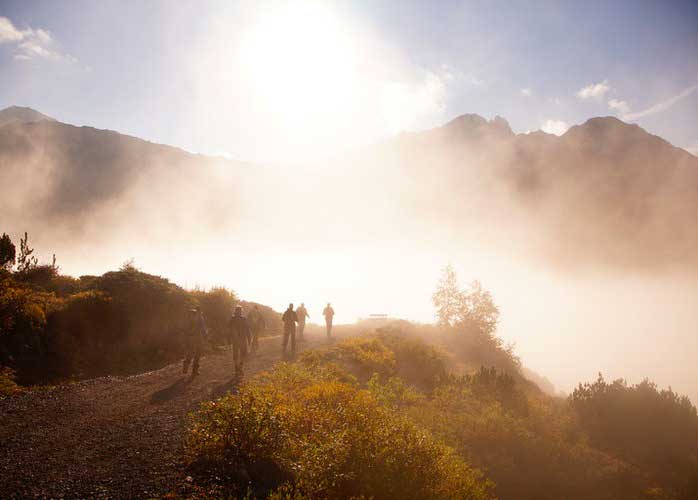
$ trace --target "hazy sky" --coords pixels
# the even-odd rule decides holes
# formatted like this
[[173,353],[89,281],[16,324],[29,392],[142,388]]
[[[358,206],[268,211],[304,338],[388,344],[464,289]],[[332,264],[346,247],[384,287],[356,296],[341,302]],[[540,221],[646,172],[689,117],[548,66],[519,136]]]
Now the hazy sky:
[[55,1],[0,0],[0,107],[16,104],[33,107],[64,122],[107,128],[194,151],[259,161],[296,161],[332,153],[380,139],[398,131],[427,128],[467,112],[507,118],[516,132],[541,129],[555,134],[594,115],[615,115],[638,124],[679,146],[698,151],[698,1],[526,1],[392,2],[375,0],[359,2],[291,2]]

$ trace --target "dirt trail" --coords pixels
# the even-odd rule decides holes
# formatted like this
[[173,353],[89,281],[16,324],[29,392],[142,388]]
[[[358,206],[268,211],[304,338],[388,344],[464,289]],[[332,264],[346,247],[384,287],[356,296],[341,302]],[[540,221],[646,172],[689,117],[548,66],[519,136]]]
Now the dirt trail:
[[[128,377],[103,377],[45,391],[33,391],[23,395],[0,400],[0,498],[46,497],[55,498],[147,498],[173,491],[179,482],[184,481],[183,440],[188,420],[187,415],[203,401],[213,399],[235,389],[238,383],[232,376],[232,352],[225,351],[202,357],[200,376],[193,378],[181,374],[181,364],[173,364],[156,371]],[[259,352],[247,360],[244,378],[269,368],[281,360],[279,336],[260,339]],[[300,346],[301,350],[324,345],[326,341],[319,336],[310,338]]]

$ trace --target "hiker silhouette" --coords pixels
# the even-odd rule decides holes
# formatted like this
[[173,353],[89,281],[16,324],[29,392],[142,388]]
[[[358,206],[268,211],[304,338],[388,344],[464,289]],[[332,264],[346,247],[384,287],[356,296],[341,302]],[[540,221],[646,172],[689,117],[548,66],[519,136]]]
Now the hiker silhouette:
[[293,308],[293,304],[291,303],[283,314],[282,319],[284,326],[282,350],[284,355],[287,353],[287,346],[290,338],[291,344],[291,353],[295,353],[295,345],[296,323],[298,320],[297,315]]

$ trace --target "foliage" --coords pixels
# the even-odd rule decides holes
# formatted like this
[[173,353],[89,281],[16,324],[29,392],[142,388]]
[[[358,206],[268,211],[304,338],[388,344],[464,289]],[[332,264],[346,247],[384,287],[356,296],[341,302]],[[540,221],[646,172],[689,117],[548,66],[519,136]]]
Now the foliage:
[[[311,498],[349,498],[361,496],[379,498],[488,498],[491,484],[450,450],[408,419],[381,405],[370,392],[303,365],[282,365],[242,388],[239,394],[206,404],[194,418],[187,449],[193,459],[202,459],[215,466],[218,477],[236,477],[236,467],[246,467],[254,484],[266,479],[253,474],[260,463],[272,463],[280,470],[279,479],[287,477],[295,492]],[[267,484],[270,490],[282,484]]]
[[11,276],[0,276],[0,364],[14,368],[21,371],[20,375],[25,375],[30,378],[43,369],[43,361],[48,353],[46,329],[48,324],[48,318],[63,305],[61,300],[56,298],[54,294],[35,290],[24,284],[14,281]]
[[305,352],[301,354],[300,361],[308,366],[319,367],[337,366],[364,383],[375,374],[387,378],[398,375],[409,383],[428,390],[436,384],[438,380],[446,375],[446,365],[443,356],[433,347],[417,339],[406,336],[399,329],[386,328],[377,330],[377,334],[360,336],[349,338],[334,346]]
[[390,377],[384,380],[376,373],[367,381],[367,388],[382,405],[391,408],[411,406],[416,404],[422,401],[424,396],[412,386],[406,384],[402,378],[398,377]]
[[215,287],[207,291],[200,290],[196,289],[191,292],[192,296],[200,306],[206,320],[206,324],[212,337],[216,343],[225,344],[228,331],[229,320],[238,301],[237,297],[233,291],[222,287]]
[[268,306],[254,302],[244,301],[239,301],[246,315],[249,315],[253,308],[256,306],[260,312],[265,323],[265,328],[264,335],[278,335],[282,333],[283,329],[283,323],[281,319],[281,315]]
[[460,290],[456,273],[453,267],[449,264],[443,270],[432,298],[436,311],[438,324],[442,326],[449,326],[466,333],[480,332],[486,335],[492,335],[495,331],[499,316],[499,311],[489,291],[484,290],[478,281],[473,281],[468,289]]
[[[592,383],[580,384],[569,399],[583,429],[589,434],[592,444],[602,449],[618,454],[635,463],[643,464],[645,470],[653,471],[656,479],[663,483],[681,484],[689,479],[698,480],[698,416],[695,408],[687,397],[680,396],[671,390],[658,390],[655,384],[646,380],[630,387],[624,380],[616,380],[608,384],[600,373],[598,379]],[[698,494],[698,485],[694,484],[693,494]]]
[[28,241],[28,235],[26,231],[23,236],[25,237],[20,239],[20,249],[19,254],[17,258],[17,267],[19,272],[25,272],[37,266],[38,262],[37,258],[33,255],[34,249],[29,246]]
[[442,380],[447,376],[446,362],[442,352],[418,338],[405,335],[402,330],[398,328],[385,327],[377,330],[379,339],[394,353],[396,364],[396,373],[407,382],[425,391],[431,391]]
[[441,276],[437,284],[437,288],[432,296],[432,301],[437,310],[436,315],[439,326],[454,326],[458,313],[462,299],[462,293],[459,287],[457,276],[454,267],[450,264],[443,268]]
[[[258,376],[236,396],[204,407],[205,418],[195,416],[195,426],[219,418],[217,426],[207,425],[206,451],[191,444],[192,459],[206,457],[201,478],[215,476],[232,481],[220,485],[222,492],[243,488],[239,478],[251,478],[259,497],[282,484],[269,498],[305,498],[363,496],[376,498],[418,495],[431,498],[440,494],[411,485],[407,492],[397,489],[394,495],[370,482],[380,473],[391,488],[400,488],[389,481],[394,469],[381,469],[380,454],[367,457],[356,450],[357,444],[375,449],[376,430],[387,426],[404,435],[406,427],[423,433],[433,443],[454,448],[447,454],[484,471],[497,487],[491,492],[502,498],[542,499],[695,498],[696,477],[689,465],[695,462],[692,406],[683,399],[659,390],[660,400],[674,409],[633,411],[630,404],[619,421],[613,416],[619,405],[611,398],[599,398],[600,390],[577,392],[578,402],[548,397],[519,376],[490,366],[459,377],[446,371],[444,354],[401,330],[402,326],[376,330],[375,334],[347,339],[331,347],[305,352],[298,365],[283,365],[271,373]],[[646,413],[662,415],[670,422],[686,420],[671,439],[648,439],[641,434],[611,447],[612,438],[598,443],[587,415],[598,418],[609,433],[624,423],[634,427],[633,418],[647,423]],[[375,463],[375,476],[362,473],[363,461]],[[414,366],[430,375],[419,381],[407,367]],[[390,441],[394,447],[409,447],[409,440]],[[270,484],[254,473],[260,471],[275,478]],[[254,440],[260,428],[269,431],[262,439]],[[221,431],[221,424],[233,425],[235,432]],[[657,461],[649,462],[636,448],[649,457],[656,453]],[[351,489],[355,483],[366,484],[366,490]],[[678,466],[674,475],[660,472]],[[256,443],[263,451],[258,453],[250,443]],[[204,442],[199,434],[194,441],[200,445]],[[687,443],[676,444],[681,434]],[[411,450],[410,457],[423,452]]]
[[9,270],[14,266],[16,258],[16,248],[14,244],[6,233],[3,233],[0,239],[0,269]]
[[8,396],[15,395],[23,391],[23,388],[16,383],[16,378],[15,374],[13,370],[7,367],[0,366],[0,397],[4,396]]
[[513,374],[520,374],[521,364],[511,345],[504,345],[503,341],[495,334],[499,316],[499,311],[490,292],[484,289],[478,281],[473,281],[468,289],[460,289],[454,269],[450,265],[444,268],[442,276],[437,284],[437,288],[433,296],[438,322],[442,329],[451,333],[450,338],[444,340],[449,349],[455,351],[462,359],[476,361],[468,364],[468,369],[475,370],[482,365],[495,367]]
[[[0,364],[14,369],[21,384],[47,383],[57,379],[89,377],[110,374],[128,374],[158,367],[180,358],[183,342],[182,335],[187,325],[186,311],[197,303],[201,305],[215,341],[222,342],[228,319],[237,300],[233,291],[220,288],[204,291],[196,290],[189,292],[163,278],[142,272],[135,267],[132,261],[125,263],[120,270],[97,276],[83,276],[78,279],[61,275],[55,263],[38,265],[26,234],[21,242],[20,260],[16,272],[0,268]],[[269,309],[266,314],[271,317],[279,316]]]
[[394,353],[388,349],[380,339],[360,336],[347,339],[335,346],[325,349],[308,351],[301,354],[300,361],[304,364],[311,367],[326,366],[336,366],[365,382],[375,373],[387,376],[394,373],[396,364]]

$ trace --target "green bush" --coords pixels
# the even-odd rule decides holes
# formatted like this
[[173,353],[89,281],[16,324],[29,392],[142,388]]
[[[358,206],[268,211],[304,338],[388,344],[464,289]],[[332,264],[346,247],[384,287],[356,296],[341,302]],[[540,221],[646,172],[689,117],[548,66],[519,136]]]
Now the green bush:
[[359,336],[346,339],[332,347],[303,352],[300,361],[309,366],[335,366],[356,377],[363,382],[367,382],[375,373],[382,378],[389,378],[397,375],[408,383],[429,391],[447,374],[445,358],[438,350],[422,341],[403,333],[398,328],[378,329],[376,334]]
[[332,347],[309,351],[301,354],[300,360],[304,365],[316,367],[332,365],[338,367],[350,374],[365,382],[375,373],[384,376],[394,375],[396,368],[395,353],[387,348],[379,337],[360,336],[347,339]]
[[130,264],[101,276],[84,276],[79,279],[59,275],[55,265],[27,265],[20,271],[0,270],[0,364],[13,368],[22,384],[46,383],[57,379],[91,377],[109,374],[128,374],[159,367],[181,357],[184,330],[187,326],[186,311],[196,304],[201,305],[214,341],[222,342],[236,298],[233,292],[221,288],[189,292],[161,277],[143,273]]
[[656,385],[646,380],[638,384],[629,386],[624,380],[616,380],[608,384],[600,374],[594,383],[580,384],[568,399],[582,428],[588,433],[592,444],[642,466],[643,470],[650,471],[651,486],[668,485],[675,490],[685,491],[686,498],[698,496],[698,416],[696,408],[687,397],[678,395],[671,390],[658,390]]
[[24,389],[16,383],[16,377],[14,372],[15,371],[7,367],[0,366],[0,396],[9,396],[21,393]]
[[[272,462],[280,471],[279,478],[288,477],[293,493],[315,498],[349,498],[362,496],[380,498],[489,498],[492,485],[445,446],[407,419],[381,405],[372,393],[306,366],[296,365],[281,365],[269,373],[255,379],[239,393],[205,405],[194,418],[187,445],[192,461],[208,463],[216,477],[240,478],[239,467],[253,472],[256,464]],[[243,492],[246,484],[232,484],[227,487]],[[282,484],[266,484],[268,491]]]
[[199,290],[195,290],[191,292],[192,296],[200,306],[206,320],[206,324],[212,337],[212,341],[219,344],[225,344],[229,326],[229,321],[238,300],[234,292],[222,287],[215,287],[207,291]]
[[424,396],[413,387],[407,384],[402,378],[396,377],[390,377],[384,381],[376,372],[367,383],[367,388],[381,405],[391,408],[397,408],[415,405],[423,400]]
[[56,311],[62,308],[64,304],[63,300],[58,298],[54,294],[35,290],[23,283],[15,281],[11,275],[4,273],[0,278],[0,364],[10,367],[17,371],[18,377],[22,383],[30,383],[40,379],[45,368],[44,364],[48,349],[47,344],[49,340],[46,333],[46,329],[50,316]]

